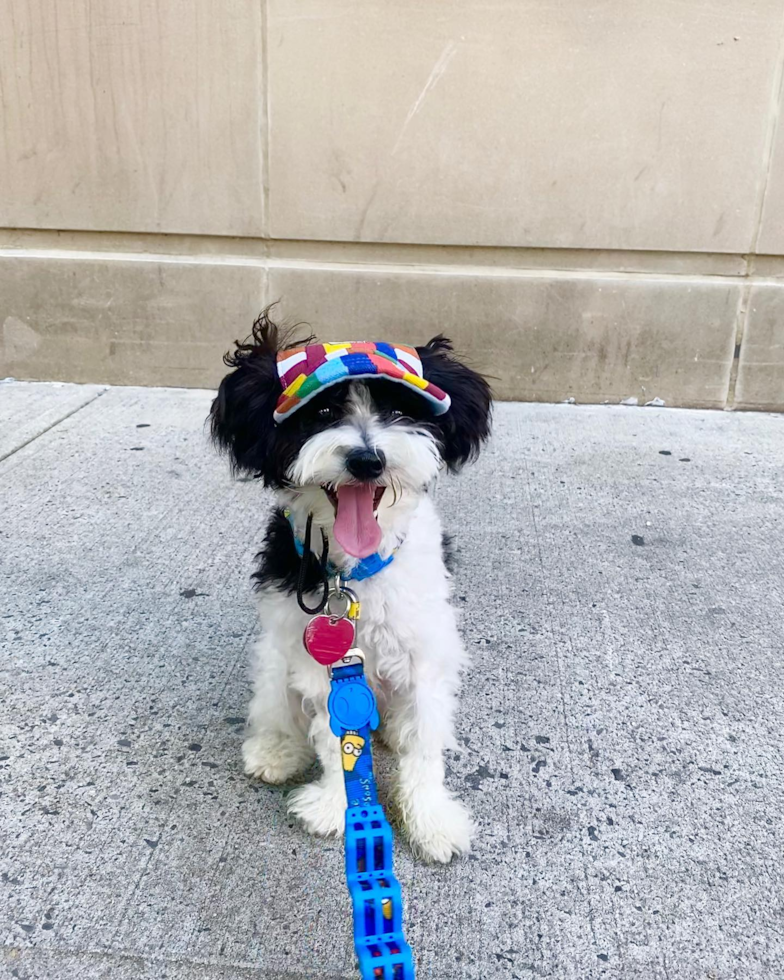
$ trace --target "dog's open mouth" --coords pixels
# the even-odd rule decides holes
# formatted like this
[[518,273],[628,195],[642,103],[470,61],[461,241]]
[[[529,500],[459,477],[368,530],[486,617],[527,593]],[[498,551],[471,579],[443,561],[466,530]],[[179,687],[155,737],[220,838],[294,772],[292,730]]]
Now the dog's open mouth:
[[372,554],[378,549],[382,536],[382,532],[377,520],[377,510],[386,488],[367,483],[352,483],[333,488],[326,486],[322,487],[335,508],[336,515],[333,530],[335,538],[346,553],[356,558],[364,558]]

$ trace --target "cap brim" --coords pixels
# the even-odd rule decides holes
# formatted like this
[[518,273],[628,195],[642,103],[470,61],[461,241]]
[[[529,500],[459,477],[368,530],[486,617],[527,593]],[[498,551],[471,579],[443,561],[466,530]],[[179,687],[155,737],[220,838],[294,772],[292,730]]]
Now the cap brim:
[[391,373],[366,373],[346,374],[324,382],[303,398],[295,394],[279,401],[272,417],[277,424],[284,421],[326,389],[345,381],[356,380],[389,380],[404,385],[427,401],[434,415],[438,416],[447,412],[451,405],[450,396],[431,382],[414,375],[416,382]]

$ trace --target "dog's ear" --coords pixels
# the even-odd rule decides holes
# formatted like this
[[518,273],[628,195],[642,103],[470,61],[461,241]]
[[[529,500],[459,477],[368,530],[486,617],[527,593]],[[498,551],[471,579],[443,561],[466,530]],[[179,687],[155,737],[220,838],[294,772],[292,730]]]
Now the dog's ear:
[[453,353],[453,346],[450,340],[442,335],[438,335],[429,341],[426,346],[416,348],[422,362],[424,378],[443,390],[450,396],[451,406],[447,412],[434,418],[433,424],[439,433],[444,461],[451,471],[456,471],[466,462],[476,457],[482,445],[490,435],[491,393],[490,386],[482,376],[457,360]]
[[276,429],[273,413],[282,389],[277,370],[277,355],[279,347],[279,331],[265,310],[254,323],[252,334],[245,342],[236,341],[235,350],[224,355],[224,363],[235,369],[223,379],[211,407],[210,420],[212,437],[216,444],[229,455],[234,471],[261,475],[267,483],[272,474],[271,459]]

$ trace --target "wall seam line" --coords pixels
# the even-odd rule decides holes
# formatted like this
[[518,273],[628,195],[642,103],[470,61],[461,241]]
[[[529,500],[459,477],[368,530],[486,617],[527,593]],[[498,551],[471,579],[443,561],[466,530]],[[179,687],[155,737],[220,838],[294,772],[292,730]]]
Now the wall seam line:
[[268,11],[268,0],[259,0],[260,5],[261,55],[261,63],[260,80],[261,90],[259,94],[260,108],[260,132],[262,216],[262,238],[267,242],[270,237],[270,156],[269,147],[270,137],[269,62],[268,27],[269,20]]
[[736,393],[740,369],[740,359],[751,307],[750,299],[752,287],[760,281],[755,275],[757,252],[768,193],[781,113],[782,97],[784,90],[784,10],[782,10],[777,61],[773,80],[767,129],[761,163],[761,177],[755,205],[754,220],[743,289],[742,288],[736,320],[735,344],[728,381],[728,388],[725,403],[725,410],[733,411],[736,407]]
[[0,259],[21,259],[59,261],[118,262],[167,265],[258,268],[266,273],[273,269],[375,275],[429,275],[447,277],[503,278],[647,282],[694,283],[740,286],[763,283],[784,288],[784,277],[753,273],[746,276],[695,271],[624,269],[585,267],[518,266],[500,265],[391,261],[378,260],[370,262],[271,257],[256,255],[205,253],[198,254],[43,248],[0,248]]
[[[108,254],[163,255],[186,260],[195,256],[264,257],[274,261],[322,261],[346,264],[437,265],[557,269],[595,271],[657,272],[731,277],[740,280],[751,272],[761,258],[778,267],[774,275],[784,276],[784,254],[756,255],[737,251],[713,252],[709,250],[588,248],[523,245],[478,245],[420,243],[358,242],[324,239],[263,238],[259,236],[210,235],[132,231],[0,227],[0,252],[8,256],[50,252],[101,255]],[[737,263],[737,271],[723,271],[715,267],[723,263]]]
[[747,281],[743,284],[736,314],[735,343],[728,379],[728,386],[724,409],[730,411],[735,410],[736,392],[740,363],[740,355],[747,322],[749,314],[751,289],[754,281],[748,276]]
[[770,179],[781,112],[782,96],[784,89],[784,10],[781,19],[778,55],[772,88],[768,124],[761,162],[761,178],[755,206],[753,231],[749,252],[751,256],[756,254],[761,233],[765,205],[770,185]]

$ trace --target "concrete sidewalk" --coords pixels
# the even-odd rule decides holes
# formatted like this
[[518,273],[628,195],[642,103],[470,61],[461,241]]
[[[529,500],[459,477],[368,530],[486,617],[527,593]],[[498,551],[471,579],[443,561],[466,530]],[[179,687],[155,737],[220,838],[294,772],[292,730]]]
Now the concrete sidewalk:
[[[499,404],[494,442],[477,466],[440,487],[437,499],[460,550],[455,593],[474,666],[464,688],[459,724],[461,751],[450,756],[450,784],[472,807],[481,828],[472,859],[442,869],[417,864],[399,841],[397,863],[420,980],[771,979],[784,975],[783,793],[784,703],[783,417],[645,409]],[[23,980],[240,980],[347,980],[355,976],[340,842],[311,839],[286,818],[283,790],[253,784],[242,774],[239,751],[247,696],[246,657],[256,626],[248,576],[264,523],[265,497],[256,483],[234,483],[208,445],[203,425],[211,395],[204,391],[5,384],[0,385],[0,534],[2,678],[2,975]],[[392,761],[381,753],[382,778]]]

